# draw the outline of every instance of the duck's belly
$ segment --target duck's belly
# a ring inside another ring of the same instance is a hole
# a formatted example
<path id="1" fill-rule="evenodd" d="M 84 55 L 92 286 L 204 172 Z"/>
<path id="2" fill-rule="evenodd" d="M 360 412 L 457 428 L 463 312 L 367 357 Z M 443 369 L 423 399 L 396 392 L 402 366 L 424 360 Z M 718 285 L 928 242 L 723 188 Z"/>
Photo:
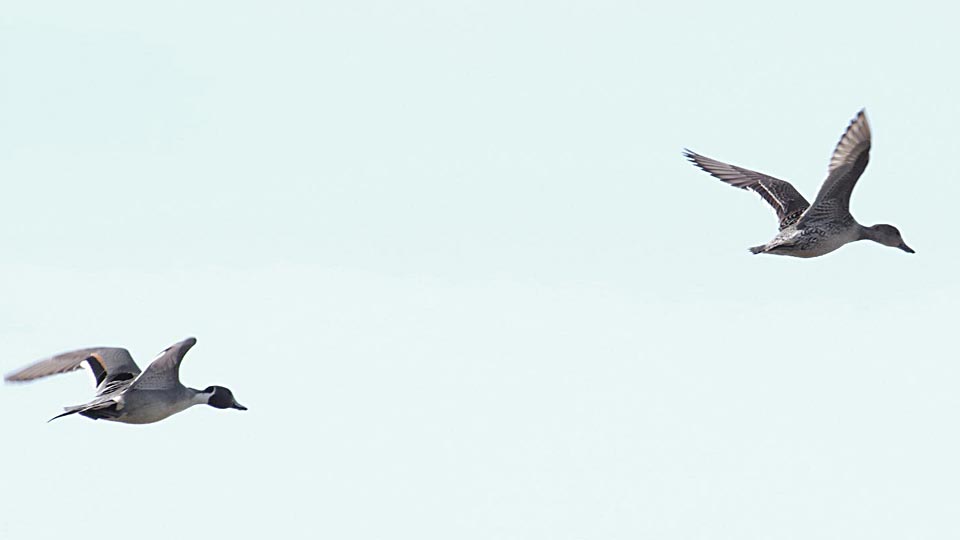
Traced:
<path id="1" fill-rule="evenodd" d="M 805 258 L 811 258 L 821 256 L 829 253 L 856 239 L 856 231 L 853 227 L 828 234 L 821 231 L 800 230 L 796 231 L 769 252 L 775 254 Z"/>
<path id="2" fill-rule="evenodd" d="M 126 403 L 121 415 L 111 420 L 123 423 L 134 424 L 147 424 L 157 422 L 182 411 L 195 404 L 189 401 L 179 402 L 169 402 L 158 401 L 154 402 L 128 403 Z"/>

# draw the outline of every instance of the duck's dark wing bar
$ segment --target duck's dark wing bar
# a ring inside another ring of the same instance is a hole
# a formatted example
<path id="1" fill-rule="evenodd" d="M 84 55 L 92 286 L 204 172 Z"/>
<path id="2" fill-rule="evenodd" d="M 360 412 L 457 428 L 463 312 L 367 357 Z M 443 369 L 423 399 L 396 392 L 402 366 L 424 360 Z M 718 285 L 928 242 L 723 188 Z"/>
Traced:
<path id="1" fill-rule="evenodd" d="M 769 204 L 775 209 L 780 223 L 780 229 L 784 229 L 797 221 L 800 216 L 809 206 L 807 200 L 788 182 L 758 172 L 721 162 L 698 154 L 689 150 L 685 150 L 684 155 L 690 162 L 706 172 L 732 186 L 753 191 L 757 193 Z"/>
<path id="2" fill-rule="evenodd" d="M 829 200 L 835 200 L 840 208 L 848 211 L 850 198 L 852 191 L 868 164 L 871 144 L 871 132 L 865 111 L 861 110 L 852 121 L 838 143 L 831 158 L 827 177 L 822 186 L 813 205 Z"/>
<path id="3" fill-rule="evenodd" d="M 140 370 L 126 349 L 109 347 L 95 347 L 63 353 L 34 363 L 14 372 L 8 374 L 3 378 L 8 382 L 24 382 L 48 376 L 74 371 L 81 368 L 86 363 L 93 373 L 98 386 L 106 380 L 127 376 L 134 377 L 140 374 Z"/>
<path id="4" fill-rule="evenodd" d="M 196 343 L 196 339 L 191 337 L 169 347 L 160 353 L 157 357 L 133 383 L 131 387 L 140 390 L 163 390 L 171 388 L 179 384 L 179 367 L 186 353 Z"/>

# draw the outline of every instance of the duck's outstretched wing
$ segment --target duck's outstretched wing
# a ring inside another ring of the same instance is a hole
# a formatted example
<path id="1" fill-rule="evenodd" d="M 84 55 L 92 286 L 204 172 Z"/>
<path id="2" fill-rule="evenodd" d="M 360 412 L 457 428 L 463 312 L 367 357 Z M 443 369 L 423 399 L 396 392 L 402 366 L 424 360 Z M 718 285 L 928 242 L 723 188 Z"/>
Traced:
<path id="1" fill-rule="evenodd" d="M 811 217 L 849 213 L 849 204 L 852 191 L 868 164 L 871 144 L 871 133 L 865 110 L 860 110 L 850 124 L 836 146 L 830 161 L 827 178 L 822 185 L 809 213 Z"/>
<path id="2" fill-rule="evenodd" d="M 19 370 L 5 375 L 4 380 L 8 382 L 23 382 L 57 374 L 74 371 L 86 365 L 94 375 L 97 387 L 101 387 L 106 383 L 132 379 L 139 375 L 141 371 L 126 349 L 110 347 L 95 347 L 62 353 L 52 357 L 38 361 Z"/>
<path id="3" fill-rule="evenodd" d="M 180 365 L 186 353 L 196 343 L 196 339 L 191 337 L 172 345 L 160 353 L 139 377 L 131 385 L 131 389 L 144 390 L 164 390 L 176 387 L 179 383 L 179 371 Z"/>
<path id="4" fill-rule="evenodd" d="M 706 172 L 732 186 L 753 191 L 759 194 L 776 211 L 779 221 L 779 229 L 784 229 L 796 222 L 806 209 L 810 206 L 808 202 L 789 182 L 747 169 L 721 162 L 698 154 L 687 149 L 683 153 L 689 161 Z"/>

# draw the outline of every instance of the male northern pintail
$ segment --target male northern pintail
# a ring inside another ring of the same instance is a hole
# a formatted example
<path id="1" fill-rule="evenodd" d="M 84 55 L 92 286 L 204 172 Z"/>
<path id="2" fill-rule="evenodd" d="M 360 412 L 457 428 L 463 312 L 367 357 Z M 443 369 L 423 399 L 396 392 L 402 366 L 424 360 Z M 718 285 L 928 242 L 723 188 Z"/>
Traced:
<path id="1" fill-rule="evenodd" d="M 196 342 L 196 338 L 189 338 L 167 348 L 142 372 L 126 349 L 107 347 L 90 348 L 64 353 L 35 363 L 4 377 L 7 382 L 20 382 L 71 371 L 86 367 L 92 371 L 97 385 L 95 398 L 86 404 L 64 408 L 65 412 L 50 420 L 77 413 L 85 417 L 134 424 L 144 424 L 157 422 L 197 404 L 206 404 L 221 409 L 233 408 L 246 411 L 234 398 L 230 390 L 220 386 L 211 386 L 201 391 L 186 387 L 179 381 L 179 368 L 185 354 Z"/>
<path id="2" fill-rule="evenodd" d="M 780 231 L 774 239 L 763 245 L 750 248 L 753 254 L 766 253 L 808 258 L 827 254 L 850 242 L 866 239 L 914 253 L 904 242 L 899 231 L 891 225 L 883 224 L 866 227 L 859 224 L 849 212 L 850 195 L 857 181 L 867 166 L 871 141 L 871 134 L 865 111 L 861 110 L 852 121 L 837 145 L 829 164 L 828 174 L 812 206 L 789 182 L 746 169 L 714 160 L 687 150 L 684 155 L 698 167 L 715 177 L 733 186 L 754 191 L 773 207 L 778 214 Z"/>

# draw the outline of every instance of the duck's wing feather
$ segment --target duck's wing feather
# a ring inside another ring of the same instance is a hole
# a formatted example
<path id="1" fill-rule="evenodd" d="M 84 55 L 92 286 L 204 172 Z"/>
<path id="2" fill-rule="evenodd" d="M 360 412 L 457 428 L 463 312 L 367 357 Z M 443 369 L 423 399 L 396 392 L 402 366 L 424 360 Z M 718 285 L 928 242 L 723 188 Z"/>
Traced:
<path id="1" fill-rule="evenodd" d="M 849 213 L 849 204 L 852 191 L 868 164 L 871 144 L 871 132 L 865 111 L 861 110 L 852 121 L 839 141 L 831 158 L 827 176 L 808 214 L 810 218 Z"/>
<path id="2" fill-rule="evenodd" d="M 180 384 L 179 377 L 179 368 L 186 353 L 196 343 L 196 339 L 192 337 L 172 345 L 160 353 L 139 377 L 131 384 L 131 389 L 140 390 L 164 390 L 176 387 Z"/>
<path id="3" fill-rule="evenodd" d="M 796 222 L 806 209 L 810 206 L 808 202 L 789 182 L 772 177 L 765 174 L 715 160 L 701 155 L 689 150 L 685 150 L 684 155 L 693 164 L 713 176 L 732 186 L 753 191 L 760 195 L 776 211 L 782 230 Z"/>
<path id="4" fill-rule="evenodd" d="M 8 382 L 24 382 L 48 376 L 74 371 L 86 365 L 93 373 L 98 387 L 106 383 L 122 380 L 132 379 L 142 372 L 126 349 L 111 347 L 94 347 L 62 353 L 55 356 L 38 361 L 12 373 L 7 374 L 4 379 Z"/>

